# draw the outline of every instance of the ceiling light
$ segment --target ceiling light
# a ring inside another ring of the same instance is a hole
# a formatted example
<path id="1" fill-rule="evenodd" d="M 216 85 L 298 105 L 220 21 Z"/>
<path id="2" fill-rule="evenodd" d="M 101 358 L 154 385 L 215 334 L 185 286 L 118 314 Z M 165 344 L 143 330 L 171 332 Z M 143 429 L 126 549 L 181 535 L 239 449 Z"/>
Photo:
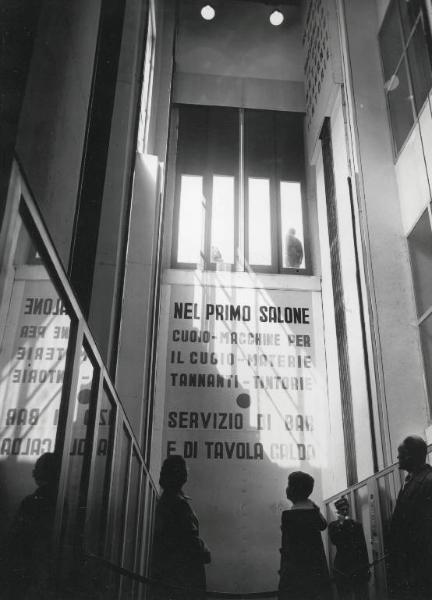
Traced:
<path id="1" fill-rule="evenodd" d="M 201 15 L 204 19 L 209 21 L 213 19 L 215 16 L 215 11 L 214 9 L 210 4 L 203 6 L 201 10 Z"/>
<path id="2" fill-rule="evenodd" d="M 284 20 L 284 16 L 280 11 L 276 10 L 274 10 L 271 14 L 269 18 L 270 22 L 273 26 L 278 26 L 282 24 Z"/>

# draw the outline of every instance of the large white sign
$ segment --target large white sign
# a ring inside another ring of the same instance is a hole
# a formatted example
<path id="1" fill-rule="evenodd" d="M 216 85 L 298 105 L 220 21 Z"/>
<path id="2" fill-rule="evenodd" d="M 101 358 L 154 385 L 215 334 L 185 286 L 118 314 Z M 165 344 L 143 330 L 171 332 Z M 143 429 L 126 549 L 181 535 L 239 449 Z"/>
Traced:
<path id="1" fill-rule="evenodd" d="M 327 430 L 327 403 L 325 389 L 325 365 L 320 296 L 318 292 L 173 285 L 165 289 L 163 319 L 167 319 L 166 342 L 159 340 L 167 353 L 161 361 L 166 367 L 164 383 L 159 386 L 158 405 L 165 407 L 161 425 L 163 433 L 162 458 L 170 454 L 181 454 L 187 459 L 190 477 L 185 488 L 200 519 L 202 535 L 211 549 L 213 561 L 207 569 L 209 589 L 224 587 L 223 591 L 258 591 L 276 588 L 278 579 L 280 536 L 280 512 L 289 505 L 284 497 L 287 477 L 292 470 L 303 470 L 313 475 L 316 482 L 313 497 L 318 502 L 321 498 L 321 470 L 325 466 Z"/>

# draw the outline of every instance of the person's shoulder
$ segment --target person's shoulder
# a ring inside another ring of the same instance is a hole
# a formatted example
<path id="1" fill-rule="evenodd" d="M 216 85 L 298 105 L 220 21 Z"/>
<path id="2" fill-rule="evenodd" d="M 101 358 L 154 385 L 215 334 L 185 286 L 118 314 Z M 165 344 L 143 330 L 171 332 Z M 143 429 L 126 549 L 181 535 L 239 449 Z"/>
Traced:
<path id="1" fill-rule="evenodd" d="M 426 464 L 421 472 L 418 477 L 418 480 L 421 486 L 429 488 L 428 489 L 428 490 L 432 489 L 432 467 L 428 464 Z"/>
<path id="2" fill-rule="evenodd" d="M 20 511 L 27 512 L 32 512 L 40 503 L 39 498 L 36 491 L 28 495 L 22 499 L 20 506 Z"/>
<path id="3" fill-rule="evenodd" d="M 294 509 L 289 509 L 282 512 L 282 522 L 286 522 L 295 523 L 302 521 L 306 521 L 315 520 L 319 515 L 319 510 L 314 508 L 298 508 Z"/>
<path id="4" fill-rule="evenodd" d="M 282 510 L 281 517 L 282 524 L 287 523 L 290 518 L 290 513 L 292 513 L 292 511 L 288 509 L 287 509 L 283 511 Z"/>
<path id="5" fill-rule="evenodd" d="M 414 480 L 416 480 L 420 483 L 427 483 L 428 485 L 432 484 L 432 468 L 429 464 L 425 464 L 420 471 L 417 472 L 414 476 Z"/>

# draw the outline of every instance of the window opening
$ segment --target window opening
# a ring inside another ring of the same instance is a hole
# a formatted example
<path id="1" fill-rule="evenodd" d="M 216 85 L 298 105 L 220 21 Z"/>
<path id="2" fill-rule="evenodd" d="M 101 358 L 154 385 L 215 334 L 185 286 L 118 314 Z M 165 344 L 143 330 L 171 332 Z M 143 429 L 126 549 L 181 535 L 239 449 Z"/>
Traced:
<path id="1" fill-rule="evenodd" d="M 284 268 L 305 268 L 304 244 L 303 217 L 301 191 L 301 184 L 297 182 L 282 181 L 280 185 L 281 219 L 282 259 Z"/>
<path id="2" fill-rule="evenodd" d="M 202 233 L 202 224 L 204 219 L 205 199 L 203 195 L 203 182 L 202 177 L 196 176 L 182 175 L 180 186 L 180 197 L 178 227 L 178 249 L 177 254 L 179 263 L 194 264 L 199 264 L 201 259 Z"/>
<path id="3" fill-rule="evenodd" d="M 432 267 L 432 229 L 431 224 L 430 209 L 428 208 L 423 213 L 410 233 L 408 237 L 408 243 L 415 296 L 419 329 L 424 366 L 425 376 L 430 408 L 432 411 L 432 288 L 432 284 L 430 276 L 430 272 Z"/>
<path id="4" fill-rule="evenodd" d="M 235 240 L 234 229 L 235 222 L 234 185 L 234 177 L 224 176 L 213 176 L 211 228 L 212 228 L 211 239 L 211 263 L 225 263 L 230 265 L 234 265 L 234 248 Z"/>
<path id="5" fill-rule="evenodd" d="M 268 179 L 249 178 L 248 183 L 248 262 L 252 265 L 261 265 L 268 266 L 272 264 L 271 247 L 270 182 Z"/>
<path id="6" fill-rule="evenodd" d="M 432 85 L 431 48 L 429 26 L 423 0 L 392 0 L 385 16 L 379 35 L 379 40 L 385 84 L 384 85 L 393 137 L 395 154 L 399 153 L 413 126 L 427 98 Z"/>
<path id="7" fill-rule="evenodd" d="M 179 124 L 178 131 L 174 222 L 173 229 L 172 262 L 174 268 L 200 268 L 216 270 L 239 270 L 250 269 L 258 271 L 308 273 L 308 256 L 304 193 L 303 114 L 270 111 L 179 105 Z"/>

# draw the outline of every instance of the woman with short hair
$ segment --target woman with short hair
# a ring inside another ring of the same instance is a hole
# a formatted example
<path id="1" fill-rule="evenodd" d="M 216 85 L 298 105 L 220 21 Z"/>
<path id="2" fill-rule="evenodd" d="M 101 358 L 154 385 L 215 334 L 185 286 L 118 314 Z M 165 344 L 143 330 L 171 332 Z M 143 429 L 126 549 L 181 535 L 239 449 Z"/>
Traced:
<path id="1" fill-rule="evenodd" d="M 171 455 L 163 462 L 159 482 L 163 491 L 156 508 L 152 561 L 152 577 L 162 583 L 155 586 L 153 598 L 160 600 L 201 600 L 205 598 L 206 581 L 204 565 L 210 562 L 210 553 L 204 542 L 199 536 L 199 524 L 198 519 L 182 489 L 187 480 L 187 470 L 185 460 L 179 455 Z"/>

